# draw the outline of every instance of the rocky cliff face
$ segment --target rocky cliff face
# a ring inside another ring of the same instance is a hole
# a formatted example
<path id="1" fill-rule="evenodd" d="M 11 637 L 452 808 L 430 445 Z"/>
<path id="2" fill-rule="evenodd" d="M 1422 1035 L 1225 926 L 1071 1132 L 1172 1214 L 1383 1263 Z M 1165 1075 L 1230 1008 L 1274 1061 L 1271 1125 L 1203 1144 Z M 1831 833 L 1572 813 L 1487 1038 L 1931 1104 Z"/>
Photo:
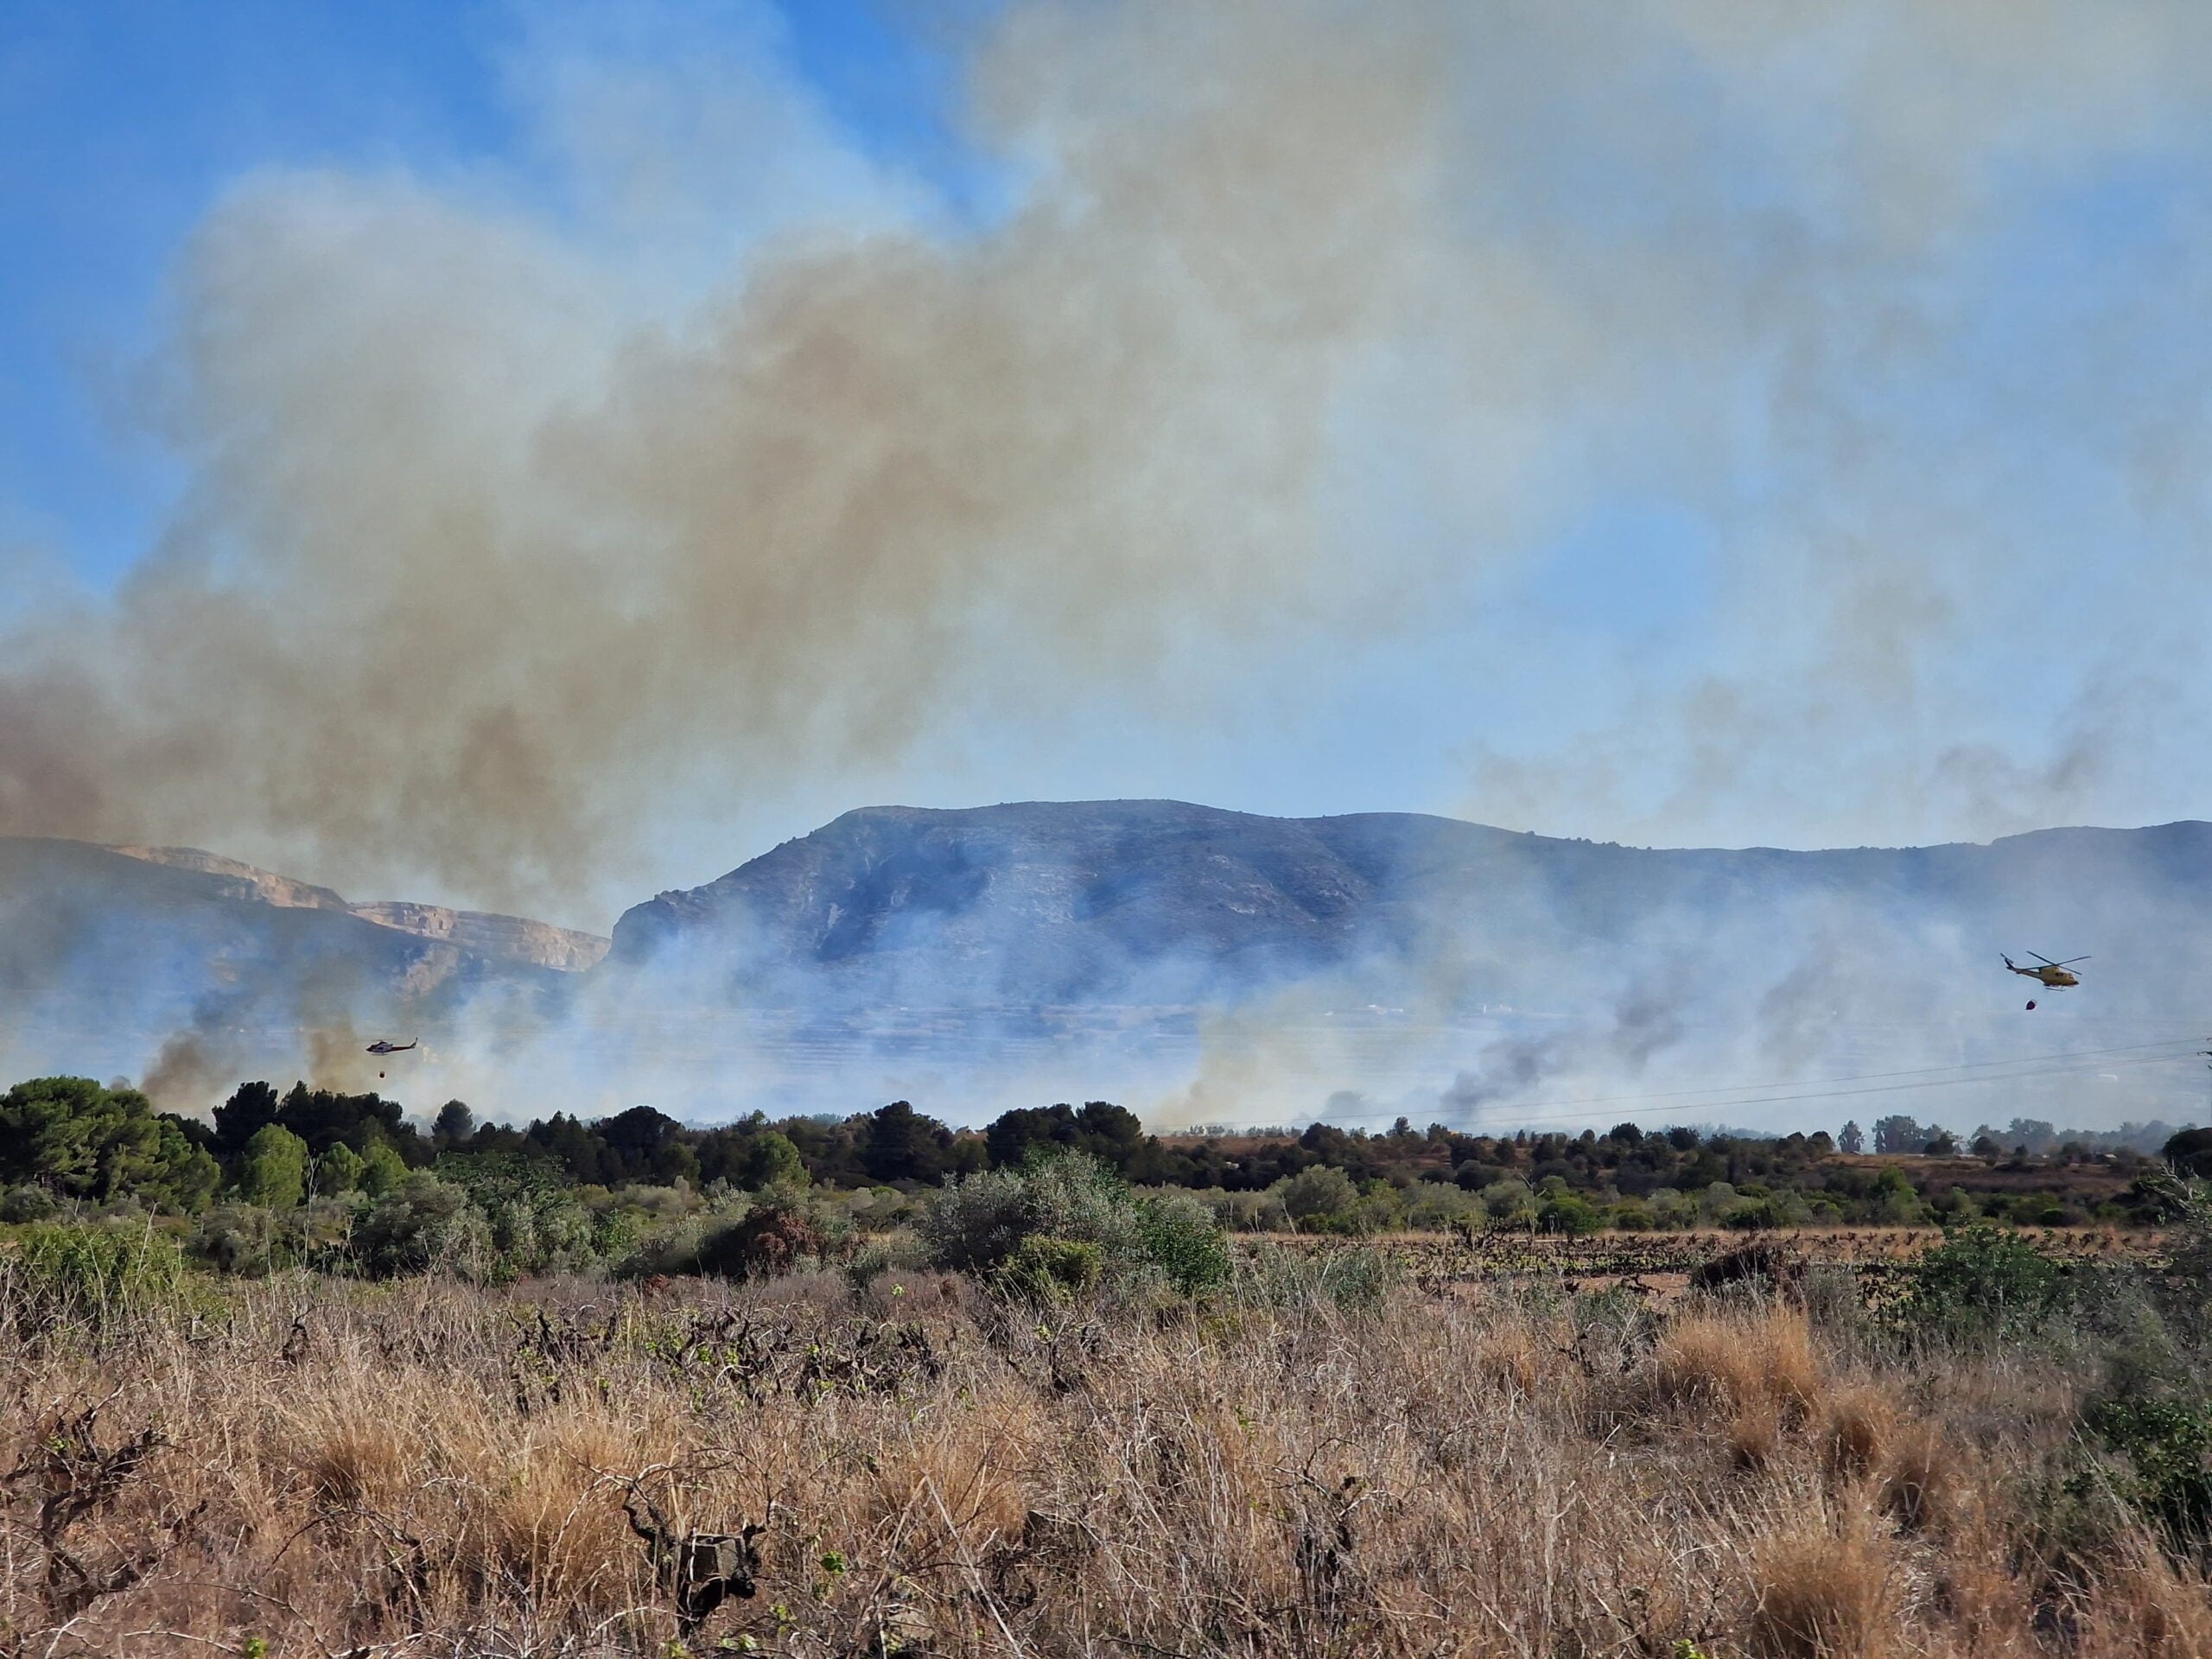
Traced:
<path id="1" fill-rule="evenodd" d="M 278 908 L 308 908 L 338 912 L 416 938 L 452 944 L 489 960 L 567 972 L 586 970 L 606 955 L 610 942 L 601 937 L 522 918 L 402 901 L 349 902 L 336 893 L 196 849 L 117 846 L 106 850 L 166 868 L 194 872 L 212 878 L 212 891 L 237 902 L 258 903 Z"/>

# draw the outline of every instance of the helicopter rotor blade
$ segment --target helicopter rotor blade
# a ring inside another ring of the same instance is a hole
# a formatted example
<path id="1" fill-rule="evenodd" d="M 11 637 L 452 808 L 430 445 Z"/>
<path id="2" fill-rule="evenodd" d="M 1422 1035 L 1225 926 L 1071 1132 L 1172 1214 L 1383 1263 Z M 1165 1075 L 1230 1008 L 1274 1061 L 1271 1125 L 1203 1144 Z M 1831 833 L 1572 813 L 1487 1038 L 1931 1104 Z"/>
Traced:
<path id="1" fill-rule="evenodd" d="M 2081 957 L 2072 958 L 2051 965 L 2063 967 L 2092 959 L 2088 955 Z"/>

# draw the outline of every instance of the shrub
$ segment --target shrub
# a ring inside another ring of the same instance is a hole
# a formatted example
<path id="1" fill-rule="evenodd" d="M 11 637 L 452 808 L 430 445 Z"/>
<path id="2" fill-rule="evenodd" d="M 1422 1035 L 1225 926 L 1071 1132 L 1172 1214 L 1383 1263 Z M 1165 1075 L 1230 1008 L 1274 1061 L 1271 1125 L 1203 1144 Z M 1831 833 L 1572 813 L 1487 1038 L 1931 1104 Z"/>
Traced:
<path id="1" fill-rule="evenodd" d="M 1218 1189 L 1203 1189 L 1191 1195 L 1211 1212 L 1219 1225 L 1230 1231 L 1257 1232 L 1288 1230 L 1292 1223 L 1274 1192 L 1230 1192 Z"/>
<path id="2" fill-rule="evenodd" d="M 1736 1230 L 1772 1230 L 1786 1224 L 1786 1217 L 1782 1206 L 1770 1195 L 1753 1198 L 1740 1198 L 1722 1210 L 1717 1219 L 1722 1227 Z"/>
<path id="3" fill-rule="evenodd" d="M 182 1252 L 174 1236 L 149 1226 L 40 1223 L 24 1227 L 15 1236 L 8 1287 L 24 1311 L 41 1322 L 71 1315 L 99 1321 L 152 1307 L 175 1295 L 184 1281 L 186 1268 Z"/>
<path id="4" fill-rule="evenodd" d="M 489 1226 L 461 1187 L 425 1173 L 414 1173 L 375 1201 L 359 1228 L 353 1241 L 356 1258 L 364 1271 L 379 1278 L 440 1270 L 469 1279 L 480 1279 L 489 1272 L 493 1255 Z"/>
<path id="5" fill-rule="evenodd" d="M 1509 1179 L 1484 1186 L 1479 1194 L 1489 1220 L 1501 1225 L 1527 1225 L 1535 1218 L 1538 1207 L 1538 1202 L 1531 1188 L 1517 1179 Z"/>
<path id="6" fill-rule="evenodd" d="M 1228 1281 L 1230 1268 L 1229 1248 L 1221 1229 L 1205 1207 L 1185 1193 L 1166 1193 L 1140 1199 L 1144 1253 L 1180 1294 L 1192 1296 L 1219 1287 Z"/>
<path id="7" fill-rule="evenodd" d="M 1984 1223 L 1948 1231 L 1942 1244 L 1925 1252 L 1910 1265 L 1897 1316 L 1908 1328 L 1957 1338 L 1993 1337 L 2031 1328 L 2060 1309 L 2068 1300 L 2069 1287 L 2065 1268 L 2023 1237 Z"/>
<path id="8" fill-rule="evenodd" d="M 200 1217 L 189 1245 L 194 1257 L 220 1272 L 238 1275 L 259 1275 L 270 1270 L 276 1254 L 277 1218 L 270 1211 L 250 1204 L 226 1204 L 208 1211 Z"/>
<path id="9" fill-rule="evenodd" d="M 1483 1205 L 1476 1195 L 1456 1185 L 1425 1181 L 1406 1203 L 1404 1219 L 1409 1227 L 1430 1230 L 1446 1230 L 1456 1225 L 1478 1224 L 1485 1216 Z"/>
<path id="10" fill-rule="evenodd" d="M 1262 1248 L 1236 1263 L 1234 1283 L 1236 1294 L 1248 1301 L 1281 1309 L 1327 1304 L 1344 1313 L 1366 1314 L 1378 1311 L 1404 1275 L 1401 1264 L 1385 1251 L 1364 1245 L 1328 1249 L 1314 1256 L 1274 1245 Z"/>
<path id="11" fill-rule="evenodd" d="M 1857 1529 L 1840 1537 L 1808 1530 L 1774 1538 L 1759 1549 L 1754 1569 L 1754 1600 L 1746 1632 L 1748 1650 L 1758 1659 L 1834 1659 L 1866 1653 L 1880 1635 L 1901 1623 L 1896 1583 L 1877 1541 Z"/>
<path id="12" fill-rule="evenodd" d="M 989 1277 L 1001 1274 L 1028 1239 L 1040 1237 L 1084 1243 L 1099 1250 L 1102 1287 L 1127 1292 L 1146 1280 L 1163 1280 L 1188 1294 L 1225 1281 L 1229 1262 L 1217 1224 L 1204 1205 L 1180 1195 L 1139 1196 L 1114 1172 L 1084 1154 L 1039 1150 L 1020 1169 L 991 1171 L 953 1182 L 933 1193 L 915 1226 L 925 1257 L 931 1265 Z"/>
<path id="13" fill-rule="evenodd" d="M 1360 1201 L 1360 1190 L 1344 1171 L 1330 1166 L 1316 1166 L 1284 1179 L 1274 1190 L 1292 1223 L 1302 1230 L 1321 1230 L 1332 1218 L 1350 1216 Z"/>
<path id="14" fill-rule="evenodd" d="M 11 1188 L 0 1197 L 0 1223 L 16 1224 L 46 1220 L 56 1214 L 60 1206 L 51 1192 L 37 1185 L 23 1185 Z"/>
<path id="15" fill-rule="evenodd" d="M 1036 1234 L 1025 1238 L 1000 1272 L 1000 1281 L 1009 1291 L 1027 1300 L 1041 1304 L 1058 1303 L 1096 1290 L 1103 1276 L 1103 1255 L 1096 1244 Z"/>
<path id="16" fill-rule="evenodd" d="M 2212 1409 L 2202 1403 L 2184 1403 L 2171 1400 L 2101 1400 L 2092 1402 L 2084 1414 L 2084 1426 L 2129 1463 L 2131 1474 L 2121 1494 L 2163 1530 L 2177 1550 L 2190 1551 L 2212 1540 Z"/>
<path id="17" fill-rule="evenodd" d="M 1536 1225 L 1543 1232 L 1574 1236 L 1585 1236 L 1602 1230 L 1605 1224 L 1605 1217 L 1582 1199 L 1571 1194 L 1563 1193 L 1546 1199 L 1536 1212 Z"/>
<path id="18" fill-rule="evenodd" d="M 564 1182 L 550 1161 L 538 1157 L 491 1152 L 444 1154 L 437 1162 L 436 1177 L 461 1187 L 486 1223 L 492 1258 L 485 1269 L 491 1278 L 505 1281 L 524 1274 L 555 1270 L 585 1271 L 596 1267 L 599 1259 L 593 1248 L 593 1219 L 576 1191 Z"/>
<path id="19" fill-rule="evenodd" d="M 791 1271 L 803 1257 L 821 1257 L 830 1243 L 796 1198 L 779 1196 L 764 1200 L 733 1224 L 711 1231 L 699 1243 L 697 1267 L 703 1273 L 747 1279 L 772 1277 Z"/>

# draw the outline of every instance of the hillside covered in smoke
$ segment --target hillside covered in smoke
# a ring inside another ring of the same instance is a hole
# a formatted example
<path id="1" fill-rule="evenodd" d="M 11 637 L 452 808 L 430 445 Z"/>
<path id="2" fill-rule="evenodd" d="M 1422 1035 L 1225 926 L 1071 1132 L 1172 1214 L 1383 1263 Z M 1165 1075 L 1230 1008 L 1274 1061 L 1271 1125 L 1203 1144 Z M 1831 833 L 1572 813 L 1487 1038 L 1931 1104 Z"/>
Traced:
<path id="1" fill-rule="evenodd" d="M 1348 998 L 1418 1001 L 1438 1014 L 1568 1007 L 1626 974 L 1653 1004 L 1787 1027 L 1815 990 L 1859 1013 L 1961 1005 L 1934 985 L 1961 974 L 1993 994 L 1964 1001 L 2010 1007 L 2021 982 L 1988 975 L 2000 951 L 2101 952 L 2096 982 L 2163 1006 L 2192 1000 L 2212 972 L 2212 825 L 2188 822 L 2142 830 L 2050 830 L 1978 845 L 1817 851 L 1641 849 L 1517 833 L 1422 814 L 1377 813 L 1285 820 L 1166 801 L 1019 804 L 950 811 L 883 806 L 850 812 L 697 888 L 664 893 L 621 917 L 607 973 L 663 970 L 738 1001 L 776 996 L 795 975 L 874 1001 L 1022 1005 L 1102 1001 L 1227 1003 L 1313 977 L 1336 977 Z"/>
<path id="2" fill-rule="evenodd" d="M 194 849 L 104 847 L 54 839 L 0 836 L 0 1051 L 18 1064 L 142 1075 L 156 1093 L 188 1098 L 237 1080 L 225 1076 L 232 1058 L 282 1053 L 299 1066 L 360 1081 L 365 1072 L 353 1032 L 426 1020 L 447 1027 L 492 992 L 540 1000 L 604 951 L 604 941 L 530 920 L 411 904 L 350 904 L 335 892 Z"/>
<path id="3" fill-rule="evenodd" d="M 585 968 L 599 942 L 520 919 L 365 904 L 207 854 L 145 855 L 59 841 L 0 841 L 0 1043 L 15 1070 L 130 1074 L 173 1106 L 202 1106 L 243 1075 L 289 1072 L 355 1088 L 376 1080 L 369 1036 L 422 1037 L 393 1077 L 428 1099 L 458 1093 L 495 1113 L 601 1109 L 644 1099 L 702 1122 L 754 1110 L 845 1109 L 904 1096 L 957 1119 L 1043 1099 L 1119 1095 L 1159 1122 L 1276 1122 L 1312 1116 L 1493 1123 L 1650 1109 L 1758 1127 L 1891 1105 L 1938 1122 L 2055 1115 L 2092 1127 L 2200 1113 L 2202 1011 L 2212 1003 L 2212 825 L 2050 830 L 1978 845 L 1838 850 L 1649 849 L 1526 835 L 1419 814 L 1275 819 L 1161 800 L 858 810 L 693 889 L 663 893 L 623 914 L 607 958 Z M 1999 953 L 2090 956 L 2080 988 L 2052 992 L 2004 973 Z M 1829 1094 L 1899 1096 L 1831 1109 Z"/>

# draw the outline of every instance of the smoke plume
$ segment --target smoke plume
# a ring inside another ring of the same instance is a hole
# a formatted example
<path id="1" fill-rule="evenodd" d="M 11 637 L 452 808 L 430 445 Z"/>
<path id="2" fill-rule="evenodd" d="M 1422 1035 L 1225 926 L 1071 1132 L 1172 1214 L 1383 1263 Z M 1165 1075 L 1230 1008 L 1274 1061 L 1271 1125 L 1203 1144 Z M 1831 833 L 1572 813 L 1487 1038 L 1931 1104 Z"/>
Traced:
<path id="1" fill-rule="evenodd" d="M 1813 836 L 1878 818 L 1907 830 L 2129 796 L 2091 760 L 2141 677 L 2107 656 L 2106 680 L 2031 682 L 2062 734 L 2053 757 L 1991 713 L 1989 686 L 2058 653 L 2012 583 L 2073 582 L 2087 624 L 2126 615 L 2196 540 L 2203 504 L 2182 461 L 2204 424 L 2201 354 L 2169 352 L 2158 373 L 2105 295 L 2084 290 L 2085 332 L 2031 315 L 2036 397 L 1975 330 L 2007 234 L 2082 178 L 2199 143 L 2212 16 L 2190 3 L 1858 3 L 1752 16 L 1711 0 L 1593 8 L 1284 0 L 1023 2 L 961 43 L 968 132 L 999 194 L 965 216 L 841 136 L 762 41 L 749 56 L 622 55 L 575 22 L 539 21 L 511 67 L 562 205 L 493 175 L 276 170 L 239 181 L 184 251 L 145 403 L 191 480 L 165 536 L 112 597 L 41 607 L 0 645 L 0 830 L 215 846 L 340 884 L 604 918 L 669 823 L 704 823 L 967 729 L 1038 743 L 1109 691 L 1168 728 L 1218 703 L 1236 674 L 1313 662 L 1454 617 L 1486 690 L 1572 660 L 1496 589 L 1593 501 L 1666 495 L 1713 529 L 1716 615 L 1699 674 L 1595 657 L 1572 727 L 1470 712 L 1473 816 L 1711 832 L 1745 817 Z M 2195 319 L 2203 226 L 2178 220 L 2131 305 Z M 2090 575 L 2067 543 L 2101 502 L 2145 553 L 2137 573 Z M 2196 583 L 2161 612 L 2177 639 L 2204 604 Z"/>

